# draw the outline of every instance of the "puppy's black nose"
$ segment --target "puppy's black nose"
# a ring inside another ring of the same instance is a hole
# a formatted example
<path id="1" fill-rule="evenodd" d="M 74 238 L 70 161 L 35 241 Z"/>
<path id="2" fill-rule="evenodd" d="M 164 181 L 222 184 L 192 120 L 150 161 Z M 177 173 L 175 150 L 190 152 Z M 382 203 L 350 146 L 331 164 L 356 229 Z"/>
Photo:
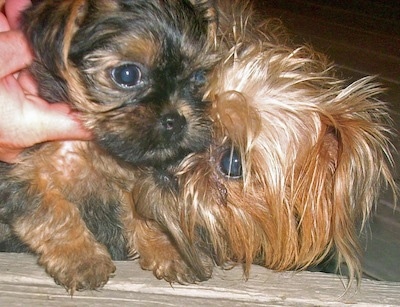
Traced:
<path id="1" fill-rule="evenodd" d="M 182 132 L 184 129 L 186 125 L 186 121 L 185 117 L 181 115 L 176 112 L 173 112 L 166 114 L 161 117 L 161 122 L 163 129 L 164 127 L 164 132 L 167 136 L 171 137 L 172 135 L 176 135 Z"/>

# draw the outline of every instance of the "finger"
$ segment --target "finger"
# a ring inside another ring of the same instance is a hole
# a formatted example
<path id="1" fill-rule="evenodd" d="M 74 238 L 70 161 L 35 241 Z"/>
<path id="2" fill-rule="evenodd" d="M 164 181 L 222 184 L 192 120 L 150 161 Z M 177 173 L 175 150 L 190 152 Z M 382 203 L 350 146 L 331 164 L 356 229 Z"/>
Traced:
<path id="1" fill-rule="evenodd" d="M 10 27 L 7 19 L 4 14 L 1 14 L 0 12 L 0 32 L 2 32 L 10 30 Z"/>
<path id="2" fill-rule="evenodd" d="M 18 77 L 18 81 L 20 84 L 25 93 L 32 94 L 30 95 L 38 96 L 38 88 L 36 80 L 33 77 L 28 70 L 23 70 L 19 73 Z"/>
<path id="3" fill-rule="evenodd" d="M 12 29 L 16 29 L 19 28 L 21 12 L 32 4 L 30 0 L 9 0 L 5 2 L 5 10 L 7 18 Z"/>
<path id="4" fill-rule="evenodd" d="M 23 68 L 28 67 L 32 60 L 32 55 L 26 40 L 21 31 L 9 31 L 5 32 L 0 32 L 0 52 L 2 64 L 0 67 L 0 78 L 13 73 L 22 69 Z"/>
<path id="5" fill-rule="evenodd" d="M 53 104 L 49 104 L 43 100 L 37 97 L 28 95 L 27 98 L 33 102 L 30 106 L 35 108 L 37 113 L 38 109 L 42 109 L 42 112 L 36 116 L 36 123 L 33 123 L 34 127 L 37 131 L 36 142 L 60 140 L 88 140 L 92 138 L 91 133 L 84 128 L 82 124 L 78 119 L 78 116 L 71 111 L 68 105 L 61 103 Z"/>
<path id="6" fill-rule="evenodd" d="M 17 110 L 21 104 L 25 99 L 25 96 L 22 88 L 17 80 L 11 75 L 8 75 L 0 79 L 0 118 L 3 118 L 5 110 Z"/>
<path id="7" fill-rule="evenodd" d="M 49 126 L 46 127 L 47 135 L 47 140 L 51 141 L 54 140 L 88 140 L 92 139 L 92 135 L 89 131 L 84 128 L 83 124 L 79 121 L 78 117 L 73 113 L 69 113 L 59 112 L 60 108 L 55 108 L 52 116 L 49 121 Z"/>
<path id="8" fill-rule="evenodd" d="M 22 149 L 15 149 L 1 148 L 1 145 L 0 147 L 0 161 L 2 161 L 8 163 L 16 163 L 18 160 L 19 154 L 24 150 Z"/>

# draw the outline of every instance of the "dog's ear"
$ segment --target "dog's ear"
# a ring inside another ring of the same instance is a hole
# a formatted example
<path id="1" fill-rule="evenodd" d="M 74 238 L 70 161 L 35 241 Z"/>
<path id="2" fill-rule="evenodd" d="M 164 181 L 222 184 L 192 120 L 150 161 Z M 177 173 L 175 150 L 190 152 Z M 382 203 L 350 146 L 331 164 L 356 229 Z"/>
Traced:
<path id="1" fill-rule="evenodd" d="M 40 92 L 41 96 L 51 102 L 64 101 L 69 101 L 69 94 L 67 89 L 65 73 L 69 71 L 68 55 L 72 38 L 87 14 L 88 8 L 88 0 L 77 0 L 49 1 L 37 1 L 23 13 L 22 22 L 22 28 L 34 52 L 35 60 L 32 65 L 31 70 L 40 85 Z"/>
<path id="2" fill-rule="evenodd" d="M 366 77 L 342 89 L 335 98 L 336 102 L 326 106 L 326 117 L 321 117 L 323 125 L 327 127 L 321 139 L 323 150 L 318 152 L 318 157 L 321 161 L 325 156 L 325 164 L 316 168 L 316 173 L 322 173 L 324 166 L 326 174 L 319 190 L 329 194 L 329 202 L 324 203 L 331 209 L 330 220 L 332 236 L 338 255 L 338 261 L 346 261 L 351 276 L 361 277 L 360 266 L 358 255 L 360 251 L 357 237 L 361 228 L 366 222 L 383 188 L 387 185 L 396 193 L 396 185 L 391 174 L 390 165 L 392 161 L 389 125 L 388 121 L 389 117 L 386 105 L 377 98 L 382 92 L 382 88 L 377 84 L 373 82 L 371 77 Z M 320 214 L 319 219 L 324 217 Z"/>
<path id="3" fill-rule="evenodd" d="M 217 0 L 190 0 L 190 1 L 195 7 L 203 15 L 208 26 L 208 32 L 209 42 L 211 42 L 216 43 L 216 39 L 218 26 L 218 19 Z"/>
<path id="4" fill-rule="evenodd" d="M 69 0 L 65 1 L 38 1 L 24 12 L 22 22 L 22 27 L 35 53 L 35 57 L 49 69 L 56 72 L 61 70 L 59 68 L 51 69 L 51 66 L 55 64 L 65 66 L 71 39 L 85 16 L 87 12 L 88 1 L 84 0 Z"/>

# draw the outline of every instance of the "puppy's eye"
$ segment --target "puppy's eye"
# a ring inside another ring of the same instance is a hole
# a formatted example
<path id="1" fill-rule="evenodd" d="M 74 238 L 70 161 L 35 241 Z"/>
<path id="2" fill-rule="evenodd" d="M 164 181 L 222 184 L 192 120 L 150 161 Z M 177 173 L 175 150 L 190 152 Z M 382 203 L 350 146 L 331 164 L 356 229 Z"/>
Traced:
<path id="1" fill-rule="evenodd" d="M 242 167 L 241 158 L 239 154 L 238 154 L 236 150 L 228 149 L 222 153 L 220 160 L 220 171 L 225 175 L 228 177 L 233 178 L 238 178 L 242 177 Z"/>
<path id="2" fill-rule="evenodd" d="M 206 82 L 206 75 L 205 71 L 201 70 L 194 72 L 193 75 L 191 77 L 191 82 L 194 83 L 195 86 L 199 87 L 203 86 Z"/>
<path id="3" fill-rule="evenodd" d="M 142 75 L 141 69 L 136 65 L 134 64 L 126 64 L 119 66 L 112 69 L 111 74 L 113 79 L 119 86 L 123 87 L 128 88 L 132 87 L 141 83 Z"/>

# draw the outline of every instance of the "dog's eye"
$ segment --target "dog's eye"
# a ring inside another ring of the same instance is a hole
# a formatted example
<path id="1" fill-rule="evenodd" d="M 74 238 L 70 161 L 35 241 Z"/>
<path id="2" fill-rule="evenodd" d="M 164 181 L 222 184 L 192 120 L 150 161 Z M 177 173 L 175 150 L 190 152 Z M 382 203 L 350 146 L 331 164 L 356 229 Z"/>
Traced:
<path id="1" fill-rule="evenodd" d="M 111 72 L 113 80 L 120 86 L 122 87 L 129 88 L 139 84 L 141 82 L 142 74 L 140 69 L 137 65 L 133 64 L 125 64 L 120 66 L 113 68 Z"/>
<path id="2" fill-rule="evenodd" d="M 191 82 L 195 84 L 195 86 L 199 87 L 203 86 L 206 82 L 206 75 L 205 71 L 201 70 L 194 72 L 193 75 L 191 77 Z"/>
<path id="3" fill-rule="evenodd" d="M 233 149 L 228 149 L 222 153 L 220 160 L 220 171 L 225 175 L 231 178 L 238 178 L 242 177 L 242 169 L 241 158 L 237 151 Z"/>

